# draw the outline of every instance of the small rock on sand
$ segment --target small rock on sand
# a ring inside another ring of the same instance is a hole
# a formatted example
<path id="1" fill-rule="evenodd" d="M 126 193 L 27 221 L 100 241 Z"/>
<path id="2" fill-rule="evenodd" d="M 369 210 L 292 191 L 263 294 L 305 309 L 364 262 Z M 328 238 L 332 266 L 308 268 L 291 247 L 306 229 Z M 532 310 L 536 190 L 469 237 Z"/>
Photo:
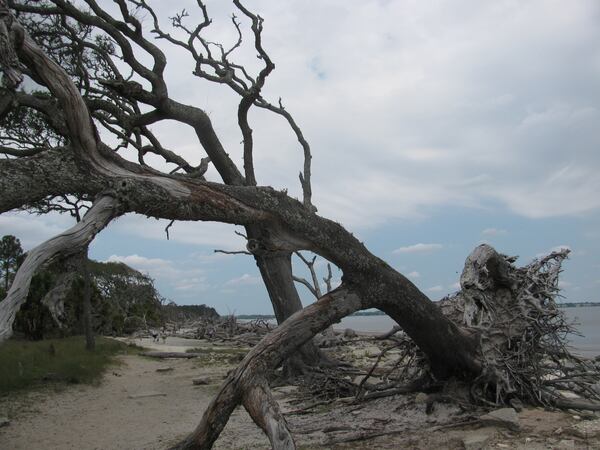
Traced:
<path id="1" fill-rule="evenodd" d="M 520 424 L 518 416 L 516 412 L 513 408 L 500 408 L 502 409 L 495 410 L 487 414 L 483 415 L 479 418 L 482 423 L 491 425 L 502 426 L 507 428 L 513 431 L 520 431 Z"/>
<path id="2" fill-rule="evenodd" d="M 348 328 L 344 330 L 344 337 L 349 338 L 354 338 L 358 335 L 357 334 L 353 329 Z"/>
<path id="3" fill-rule="evenodd" d="M 208 378 L 203 377 L 201 378 L 196 378 L 192 380 L 193 385 L 206 385 L 210 384 L 210 379 Z"/>
<path id="4" fill-rule="evenodd" d="M 0 417 L 0 427 L 8 426 L 10 423 L 9 419 L 5 417 Z"/>
<path id="5" fill-rule="evenodd" d="M 175 369 L 172 367 L 161 367 L 156 369 L 156 372 L 163 373 L 172 371 Z"/>

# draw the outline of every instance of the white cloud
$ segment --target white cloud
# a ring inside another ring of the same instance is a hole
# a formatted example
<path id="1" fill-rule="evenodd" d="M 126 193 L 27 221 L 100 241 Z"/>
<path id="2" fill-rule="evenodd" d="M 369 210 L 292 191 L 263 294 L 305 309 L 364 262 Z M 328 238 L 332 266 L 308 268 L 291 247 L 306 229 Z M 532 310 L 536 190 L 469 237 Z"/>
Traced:
<path id="1" fill-rule="evenodd" d="M 595 199 L 598 185 L 590 180 L 576 192 L 560 186 L 549 190 L 545 183 L 558 164 L 567 163 L 578 169 L 597 168 L 599 139 L 593 126 L 600 114 L 588 95 L 596 87 L 596 48 L 600 34 L 594 20 L 597 7 L 590 1 L 567 6 L 554 0 L 550 9 L 545 1 L 488 3 L 460 2 L 451 9 L 433 7 L 426 2 L 363 2 L 359 7 L 340 0 L 314 5 L 303 2 L 282 3 L 257 0 L 253 8 L 265 18 L 264 43 L 277 66 L 264 89 L 267 98 L 281 97 L 313 147 L 313 196 L 321 214 L 340 221 L 350 228 L 372 228 L 394 219 L 424 216 L 428 207 L 444 205 L 478 207 L 494 199 L 518 214 L 533 218 L 577 214 L 600 206 Z M 294 136 L 284 122 L 263 111 L 254 111 L 253 122 L 257 144 L 255 167 L 260 183 L 288 189 L 291 195 L 301 196 L 297 175 L 303 156 Z M 188 75 L 194 66 L 184 51 L 168 45 L 170 62 L 166 73 L 175 80 L 170 91 L 175 97 L 204 107 L 210 114 L 228 152 L 237 163 L 241 161 L 240 133 L 233 113 L 239 99 Z M 156 126 L 184 156 L 197 162 L 201 156 L 191 128 Z M 208 7 L 215 19 L 210 28 L 211 40 L 235 41 L 235 32 L 227 18 L 233 8 L 227 3 L 215 2 Z M 258 62 L 249 47 L 234 56 L 255 70 Z M 175 6 L 168 2 L 155 6 L 162 16 L 173 16 Z M 357 102 L 355 92 L 369 92 L 369 102 Z M 362 54 L 361 65 L 355 64 L 355 54 Z M 219 179 L 211 166 L 208 178 Z M 563 201 L 555 201 L 558 190 Z M 302 32 L 308 25 L 312 33 Z M 337 168 L 332 178 L 330 167 Z"/>
<path id="2" fill-rule="evenodd" d="M 237 227 L 227 224 L 208 222 L 175 222 L 169 229 L 170 241 L 208 247 L 212 249 L 235 250 L 245 250 L 245 240 L 234 233 Z M 171 221 L 151 219 L 135 214 L 128 214 L 114 223 L 110 228 L 111 232 L 116 232 L 124 235 L 133 236 L 162 241 L 166 241 L 165 227 Z"/>
<path id="3" fill-rule="evenodd" d="M 443 291 L 444 290 L 443 286 L 439 285 L 436 285 L 426 289 L 427 292 L 438 293 Z"/>
<path id="4" fill-rule="evenodd" d="M 460 282 L 456 282 L 452 284 L 449 287 L 450 290 L 457 291 L 461 289 L 461 287 Z"/>
<path id="5" fill-rule="evenodd" d="M 483 230 L 482 230 L 481 234 L 488 236 L 494 236 L 503 235 L 507 234 L 507 230 L 503 229 L 491 228 L 487 228 Z"/>
<path id="6" fill-rule="evenodd" d="M 402 247 L 396 249 L 391 253 L 398 254 L 426 253 L 434 252 L 443 248 L 443 244 L 431 243 L 418 243 L 413 245 Z"/>
<path id="7" fill-rule="evenodd" d="M 246 273 L 241 276 L 231 279 L 224 283 L 227 286 L 241 286 L 254 285 L 259 284 L 261 279 L 259 277 L 255 276 Z"/>
<path id="8" fill-rule="evenodd" d="M 574 285 L 570 282 L 563 280 L 559 280 L 558 285 L 559 288 L 561 289 L 565 289 L 573 286 Z"/>
<path id="9" fill-rule="evenodd" d="M 406 275 L 407 277 L 415 279 L 420 277 L 420 273 L 417 271 L 412 271 Z"/>
<path id="10" fill-rule="evenodd" d="M 120 262 L 130 266 L 137 270 L 145 273 L 170 271 L 173 270 L 173 265 L 171 261 L 158 258 L 148 258 L 135 254 L 124 256 L 115 255 L 113 254 L 107 258 L 106 262 Z"/>
<path id="11" fill-rule="evenodd" d="M 584 107 L 577 109 L 564 104 L 562 105 L 554 105 L 542 111 L 529 113 L 522 121 L 520 127 L 523 129 L 539 126 L 568 126 L 593 117 L 598 112 L 596 108 L 590 107 Z"/>
<path id="12" fill-rule="evenodd" d="M 208 290 L 209 286 L 205 272 L 188 261 L 178 261 L 177 263 L 173 261 L 159 258 L 149 258 L 135 254 L 123 256 L 117 255 L 112 255 L 105 261 L 112 262 L 122 262 L 139 271 L 148 275 L 160 284 L 164 283 L 167 286 L 176 291 L 183 292 L 188 291 L 191 293 Z"/>
<path id="13" fill-rule="evenodd" d="M 29 250 L 50 238 L 62 233 L 71 227 L 75 225 L 75 220 L 67 215 L 62 215 L 55 213 L 39 216 L 22 212 L 8 213 L 0 215 L 0 236 L 9 235 L 13 235 L 20 239 L 22 245 L 25 250 Z"/>

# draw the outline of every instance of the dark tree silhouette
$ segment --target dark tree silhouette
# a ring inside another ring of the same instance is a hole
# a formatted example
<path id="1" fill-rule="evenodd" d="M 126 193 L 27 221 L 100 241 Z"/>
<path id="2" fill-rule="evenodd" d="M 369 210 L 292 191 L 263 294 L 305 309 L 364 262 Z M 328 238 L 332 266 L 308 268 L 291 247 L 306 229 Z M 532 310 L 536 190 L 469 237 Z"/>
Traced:
<path id="1" fill-rule="evenodd" d="M 4 235 L 0 241 L 0 264 L 2 271 L 2 275 L 4 290 L 5 294 L 7 292 L 11 284 L 18 267 L 18 265 L 23 255 L 21 244 L 19 239 L 12 235 Z"/>

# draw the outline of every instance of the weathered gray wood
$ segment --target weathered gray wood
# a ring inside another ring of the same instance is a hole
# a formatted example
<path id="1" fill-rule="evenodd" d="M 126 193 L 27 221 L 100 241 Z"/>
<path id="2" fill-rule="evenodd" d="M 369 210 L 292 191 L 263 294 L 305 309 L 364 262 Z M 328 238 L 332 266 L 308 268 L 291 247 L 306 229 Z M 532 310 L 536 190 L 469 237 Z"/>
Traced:
<path id="1" fill-rule="evenodd" d="M 245 391 L 244 396 L 243 403 L 246 409 L 255 422 L 265 433 L 269 438 L 272 448 L 276 450 L 295 450 L 296 446 L 285 419 L 271 393 L 267 383 L 264 379 L 259 379 Z"/>
<path id="2" fill-rule="evenodd" d="M 210 449 L 224 427 L 230 415 L 238 404 L 242 402 L 246 393 L 263 382 L 263 375 L 279 366 L 286 357 L 297 348 L 316 334 L 347 315 L 364 307 L 360 298 L 344 286 L 340 287 L 295 314 L 260 341 L 245 357 L 235 370 L 231 372 L 223 383 L 218 393 L 204 413 L 201 422 L 193 433 L 185 441 L 172 448 L 177 449 Z M 264 412 L 276 415 L 271 418 L 260 419 L 261 409 L 257 406 L 247 405 L 252 409 L 253 418 L 261 428 L 266 421 L 279 424 L 273 429 L 283 425 L 274 412 Z"/>

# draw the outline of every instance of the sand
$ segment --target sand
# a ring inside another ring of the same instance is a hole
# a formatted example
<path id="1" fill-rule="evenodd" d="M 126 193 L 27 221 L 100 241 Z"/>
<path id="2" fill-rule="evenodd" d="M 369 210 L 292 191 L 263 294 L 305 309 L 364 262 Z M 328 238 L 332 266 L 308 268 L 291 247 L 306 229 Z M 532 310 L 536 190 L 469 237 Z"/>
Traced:
<path id="1" fill-rule="evenodd" d="M 228 349 L 216 348 L 204 341 L 169 338 L 166 344 L 145 340 L 136 342 L 154 350 L 177 351 L 200 347 L 216 350 L 211 358 L 156 360 L 133 355 L 119 357 L 121 364 L 108 370 L 98 386 L 70 386 L 58 392 L 51 390 L 39 391 L 9 399 L 0 408 L 0 415 L 10 410 L 11 424 L 0 429 L 0 449 L 86 450 L 91 449 L 113 450 L 164 449 L 179 441 L 196 426 L 227 372 L 235 365 L 226 356 Z M 322 409 L 317 408 L 312 414 L 287 414 L 287 421 L 300 449 L 457 449 L 464 448 L 464 440 L 484 440 L 487 448 L 535 449 L 572 448 L 600 448 L 600 440 L 591 436 L 575 436 L 568 431 L 579 423 L 594 424 L 580 416 L 531 408 L 519 414 L 522 430 L 516 433 L 501 427 L 458 426 L 447 426 L 465 420 L 465 415 L 454 405 L 438 404 L 432 414 L 426 414 L 424 404 L 420 403 L 415 395 L 389 397 L 356 405 L 342 402 Z M 216 449 L 238 449 L 269 448 L 268 440 L 253 423 L 243 408 L 237 408 L 215 446 Z M 286 414 L 299 407 L 288 402 L 295 387 L 286 386 L 274 389 L 274 393 Z M 367 440 L 340 442 L 362 434 L 376 434 L 381 432 L 394 433 Z M 191 380 L 197 377 L 209 378 L 209 385 L 194 386 Z"/>
<path id="2" fill-rule="evenodd" d="M 73 386 L 59 392 L 50 391 L 34 393 L 14 400 L 23 405 L 24 411 L 11 420 L 10 426 L 0 428 L 0 449 L 76 449 L 80 450 L 91 449 L 162 449 L 182 438 L 196 427 L 204 410 L 216 392 L 219 385 L 232 365 L 221 365 L 199 366 L 198 361 L 177 359 L 157 360 L 131 355 L 119 357 L 121 365 L 109 369 L 99 386 Z M 238 409 L 220 439 L 216 448 L 237 448 L 231 444 L 238 439 L 239 433 L 246 435 L 251 443 L 256 439 L 256 445 L 268 446 L 268 441 L 260 432 L 243 409 Z M 169 337 L 166 345 L 152 343 L 149 339 L 135 342 L 148 348 L 167 351 L 183 351 L 188 348 L 206 346 L 207 343 Z M 200 376 L 208 377 L 212 383 L 202 386 L 192 386 L 192 379 Z M 167 367 L 174 369 L 166 372 L 156 372 Z M 14 404 L 0 409 L 15 408 Z"/>

